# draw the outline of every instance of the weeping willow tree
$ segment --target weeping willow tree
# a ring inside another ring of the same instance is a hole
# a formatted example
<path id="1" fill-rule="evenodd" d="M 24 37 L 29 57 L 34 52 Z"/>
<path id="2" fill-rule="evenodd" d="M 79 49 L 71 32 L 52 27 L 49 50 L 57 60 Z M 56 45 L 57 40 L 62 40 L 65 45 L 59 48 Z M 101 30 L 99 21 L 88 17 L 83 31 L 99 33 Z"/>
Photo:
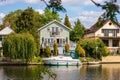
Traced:
<path id="1" fill-rule="evenodd" d="M 9 56 L 9 58 L 14 60 L 15 59 L 22 59 L 24 61 L 29 62 L 33 59 L 34 55 L 34 54 L 36 51 L 36 46 L 35 41 L 32 35 L 28 33 L 25 33 L 19 34 L 14 33 L 9 35 L 3 40 L 2 44 L 3 48 L 3 52 L 8 58 Z"/>
<path id="2" fill-rule="evenodd" d="M 102 16 L 104 20 L 109 19 L 114 23 L 118 24 L 118 21 L 116 15 L 119 14 L 120 14 L 119 8 L 120 7 L 116 4 L 117 0 L 110 0 L 109 2 L 107 1 L 106 0 L 104 5 L 97 3 L 93 0 L 91 0 L 96 6 L 100 7 L 104 10 L 105 10 L 104 14 L 102 14 Z"/>

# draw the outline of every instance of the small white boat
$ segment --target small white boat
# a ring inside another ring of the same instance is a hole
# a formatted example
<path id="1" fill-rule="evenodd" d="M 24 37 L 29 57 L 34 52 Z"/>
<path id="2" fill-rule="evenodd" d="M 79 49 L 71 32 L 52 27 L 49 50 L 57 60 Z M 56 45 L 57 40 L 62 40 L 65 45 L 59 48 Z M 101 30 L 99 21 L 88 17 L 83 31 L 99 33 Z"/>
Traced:
<path id="1" fill-rule="evenodd" d="M 51 56 L 53 57 L 45 58 L 43 60 L 45 65 L 59 66 L 77 66 L 81 65 L 81 61 L 80 63 L 79 59 L 72 59 L 72 57 L 68 56 Z"/>

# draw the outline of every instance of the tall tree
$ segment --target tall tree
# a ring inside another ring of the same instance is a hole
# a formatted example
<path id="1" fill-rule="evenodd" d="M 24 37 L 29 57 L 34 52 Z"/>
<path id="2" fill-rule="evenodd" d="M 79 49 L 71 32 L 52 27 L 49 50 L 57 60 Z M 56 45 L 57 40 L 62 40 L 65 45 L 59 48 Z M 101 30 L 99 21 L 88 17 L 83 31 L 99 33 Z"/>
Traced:
<path id="1" fill-rule="evenodd" d="M 70 40 L 73 41 L 77 41 L 82 38 L 83 38 L 85 29 L 83 25 L 81 23 L 79 19 L 78 19 L 76 23 L 75 21 L 75 25 L 74 28 L 70 33 Z"/>
<path id="2" fill-rule="evenodd" d="M 70 23 L 68 15 L 66 13 L 65 18 L 64 25 L 65 25 L 70 28 L 72 28 L 71 25 L 71 23 Z"/>
<path id="3" fill-rule="evenodd" d="M 16 32 L 19 33 L 24 32 L 28 32 L 34 36 L 37 46 L 37 51 L 36 55 L 39 54 L 40 46 L 39 46 L 40 44 L 39 40 L 39 36 L 37 32 L 38 28 L 41 24 L 39 22 L 39 13 L 35 12 L 33 9 L 28 7 L 27 9 L 22 12 L 20 16 L 18 16 L 18 20 L 17 18 L 15 25 L 16 24 L 17 27 Z"/>
<path id="4" fill-rule="evenodd" d="M 58 13 L 54 13 L 50 10 L 44 10 L 44 14 L 41 14 L 40 16 L 40 20 L 39 20 L 42 24 L 43 25 L 44 25 L 50 22 L 51 21 L 56 20 L 61 21 L 63 19 L 60 18 Z"/>
<path id="5" fill-rule="evenodd" d="M 61 0 L 49 0 L 48 4 L 46 1 L 47 0 L 40 0 L 43 1 L 45 3 L 46 7 L 46 9 L 52 10 L 53 13 L 56 13 L 62 11 L 62 12 L 66 12 L 66 9 L 63 7 L 62 2 Z"/>
<path id="6" fill-rule="evenodd" d="M 8 21 L 10 23 L 10 27 L 15 31 L 16 31 L 17 27 L 15 23 L 18 17 L 19 16 L 20 16 L 23 11 L 24 10 L 17 10 L 13 12 L 11 12 L 5 16 L 3 20 L 3 24 L 2 27 L 5 27 L 5 23 Z"/>
<path id="7" fill-rule="evenodd" d="M 91 0 L 96 6 L 100 7 L 104 10 L 105 10 L 104 14 L 102 16 L 104 20 L 109 19 L 113 22 L 118 24 L 118 21 L 116 15 L 119 14 L 120 14 L 119 8 L 120 7 L 116 4 L 117 0 L 111 0 L 108 2 L 109 1 L 105 1 L 105 5 L 100 4 L 95 2 L 96 1 Z"/>

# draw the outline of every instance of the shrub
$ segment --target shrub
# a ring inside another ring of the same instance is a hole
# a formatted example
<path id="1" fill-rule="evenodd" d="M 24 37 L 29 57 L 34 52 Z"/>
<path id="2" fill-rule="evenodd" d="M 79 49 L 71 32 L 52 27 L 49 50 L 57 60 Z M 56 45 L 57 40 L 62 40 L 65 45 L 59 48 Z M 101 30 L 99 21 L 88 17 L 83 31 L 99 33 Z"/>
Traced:
<path id="1" fill-rule="evenodd" d="M 54 54 L 52 55 L 58 56 L 59 52 L 58 54 L 58 46 L 57 42 L 54 42 Z"/>
<path id="2" fill-rule="evenodd" d="M 50 46 L 46 46 L 45 51 L 45 56 L 47 57 L 51 56 L 51 47 Z"/>
<path id="3" fill-rule="evenodd" d="M 102 56 L 107 55 L 107 50 L 105 50 L 106 48 L 105 49 L 105 44 L 103 43 L 101 39 L 97 38 L 99 39 L 90 39 L 86 38 L 88 39 L 83 39 L 79 41 L 79 43 L 84 49 L 87 54 L 86 53 L 86 57 L 91 57 L 97 59 L 101 59 Z"/>
<path id="4" fill-rule="evenodd" d="M 85 55 L 85 50 L 79 45 L 81 44 L 77 44 L 76 49 L 75 47 L 75 52 L 79 54 L 78 55 L 82 56 L 83 58 Z"/>
<path id="5" fill-rule="evenodd" d="M 67 54 L 70 50 L 70 47 L 68 43 L 66 43 L 65 46 L 65 51 Z"/>

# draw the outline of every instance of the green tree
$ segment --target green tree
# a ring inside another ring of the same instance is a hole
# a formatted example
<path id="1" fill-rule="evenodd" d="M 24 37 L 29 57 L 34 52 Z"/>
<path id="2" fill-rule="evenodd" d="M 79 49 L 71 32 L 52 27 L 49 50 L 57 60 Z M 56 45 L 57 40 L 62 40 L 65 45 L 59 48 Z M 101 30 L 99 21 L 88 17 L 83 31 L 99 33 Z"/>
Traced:
<path id="1" fill-rule="evenodd" d="M 101 7 L 104 11 L 105 9 L 105 12 L 102 16 L 104 20 L 110 19 L 113 23 L 117 23 L 118 25 L 118 21 L 116 15 L 119 14 L 120 14 L 119 8 L 120 7 L 116 4 L 117 0 L 110 0 L 109 2 L 107 1 L 106 0 L 104 5 L 101 5 L 101 4 L 94 2 L 96 1 L 91 0 L 96 6 Z"/>
<path id="2" fill-rule="evenodd" d="M 79 39 L 83 38 L 85 30 L 84 26 L 82 25 L 79 19 L 78 19 L 76 23 L 75 21 L 75 25 L 74 28 L 70 33 L 70 40 L 73 41 L 79 41 Z"/>
<path id="3" fill-rule="evenodd" d="M 42 24 L 43 25 L 44 25 L 50 22 L 51 21 L 56 20 L 61 21 L 63 19 L 60 18 L 58 13 L 54 13 L 50 10 L 44 10 L 44 14 L 41 14 L 40 17 L 40 21 Z"/>
<path id="4" fill-rule="evenodd" d="M 56 13 L 62 11 L 62 12 L 66 12 L 66 10 L 63 6 L 61 0 L 49 0 L 49 4 L 44 0 L 40 0 L 43 1 L 45 3 L 46 7 L 46 9 L 52 10 L 53 13 Z"/>
<path id="5" fill-rule="evenodd" d="M 36 44 L 32 35 L 28 33 L 26 33 L 18 34 L 14 33 L 9 35 L 3 40 L 2 44 L 3 48 L 3 53 L 8 57 L 11 59 L 21 59 L 27 62 L 33 61 L 32 60 L 36 52 Z"/>
<path id="6" fill-rule="evenodd" d="M 65 17 L 64 26 L 65 24 L 68 28 L 72 28 L 71 25 L 71 23 L 70 23 L 68 15 L 66 13 Z"/>
<path id="7" fill-rule="evenodd" d="M 15 10 L 17 11 L 11 12 L 4 17 L 2 27 L 5 27 L 6 22 L 8 21 L 10 23 L 10 27 L 15 31 L 16 31 L 17 27 L 15 23 L 18 18 L 18 16 L 20 16 L 23 11 L 21 10 Z"/>
<path id="8" fill-rule="evenodd" d="M 33 35 L 37 45 L 37 51 L 36 56 L 38 56 L 40 52 L 40 45 L 39 47 L 40 43 L 39 36 L 37 32 L 38 29 L 41 24 L 39 22 L 39 13 L 35 12 L 33 9 L 28 7 L 27 9 L 22 12 L 20 16 L 18 16 L 18 20 L 17 18 L 15 25 L 16 24 L 17 27 L 16 32 L 19 33 L 24 32 L 28 32 Z"/>
<path id="9" fill-rule="evenodd" d="M 105 48 L 105 44 L 103 43 L 101 39 L 92 39 L 84 38 L 86 39 L 81 39 L 79 43 L 83 48 L 87 54 L 86 55 L 87 57 L 91 57 L 97 59 L 101 59 L 101 57 L 108 54 L 108 53 Z"/>

